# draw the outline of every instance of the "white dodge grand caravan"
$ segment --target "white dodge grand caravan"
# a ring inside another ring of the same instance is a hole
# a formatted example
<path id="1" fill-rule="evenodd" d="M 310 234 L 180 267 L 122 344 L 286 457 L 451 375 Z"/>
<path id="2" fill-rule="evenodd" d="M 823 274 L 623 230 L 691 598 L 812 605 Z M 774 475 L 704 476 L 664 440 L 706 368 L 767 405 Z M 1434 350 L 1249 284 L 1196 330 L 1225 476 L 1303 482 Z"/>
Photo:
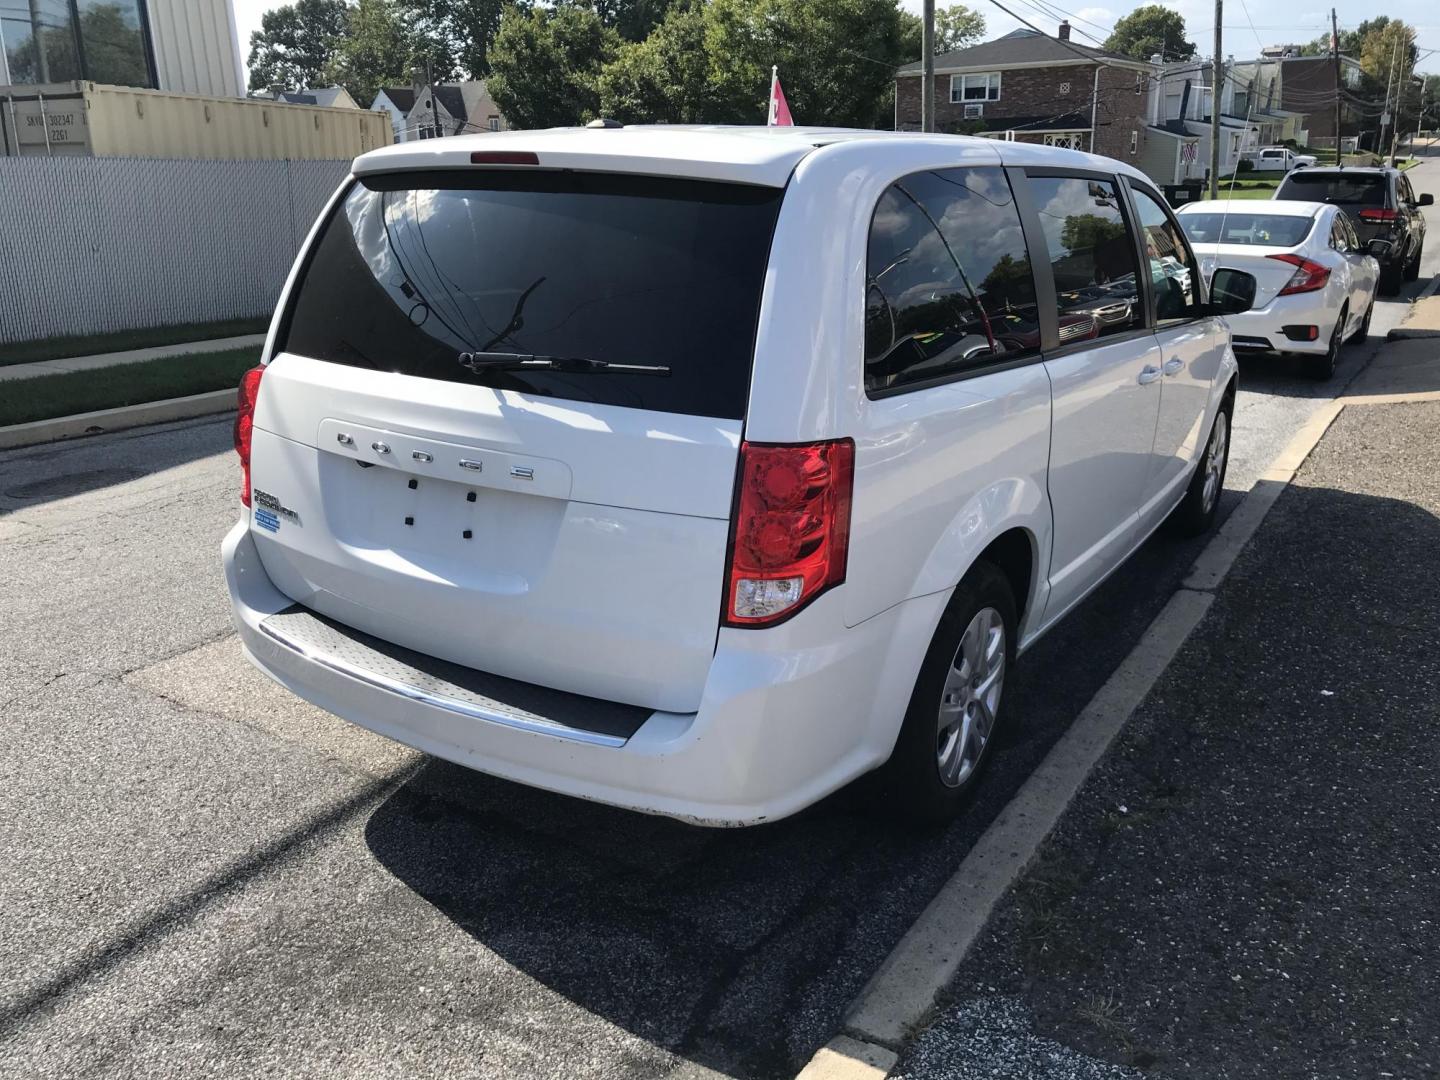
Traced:
<path id="1" fill-rule="evenodd" d="M 252 661 L 294 693 L 355 723 L 456 763 L 555 791 L 706 824 L 745 824 L 785 817 L 875 768 L 892 797 L 927 818 L 954 813 L 985 759 L 1013 661 L 1170 517 L 1192 531 L 1211 525 L 1225 473 L 1236 367 L 1222 313 L 1246 307 L 1247 275 L 1219 270 L 1211 301 L 1183 233 L 1147 178 L 1122 163 L 1067 150 L 971 138 L 789 128 L 617 128 L 613 126 L 411 142 L 363 155 L 307 240 L 284 289 L 259 366 L 244 377 L 235 429 L 245 513 L 222 549 L 238 632 Z"/>

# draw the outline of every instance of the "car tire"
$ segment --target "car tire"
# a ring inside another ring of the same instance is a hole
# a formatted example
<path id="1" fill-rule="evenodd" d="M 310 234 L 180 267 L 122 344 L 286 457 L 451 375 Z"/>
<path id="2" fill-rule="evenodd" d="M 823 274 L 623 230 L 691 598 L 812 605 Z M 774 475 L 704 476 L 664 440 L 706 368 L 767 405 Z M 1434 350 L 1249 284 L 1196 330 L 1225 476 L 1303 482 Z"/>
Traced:
<path id="1" fill-rule="evenodd" d="M 1418 279 L 1420 270 L 1423 248 L 1423 242 L 1417 247 L 1412 259 L 1406 263 L 1404 274 L 1404 280 L 1408 282 L 1412 282 Z"/>
<path id="2" fill-rule="evenodd" d="M 1002 721 L 1006 675 L 1014 661 L 1018 622 L 1014 595 L 1006 576 L 997 566 L 983 560 L 976 563 L 959 583 L 945 608 L 920 669 L 892 755 L 876 776 L 875 794 L 884 810 L 921 823 L 942 823 L 955 817 L 967 804 L 989 755 Z"/>
<path id="3" fill-rule="evenodd" d="M 1379 295 L 1394 296 L 1399 294 L 1403 287 L 1405 272 L 1405 265 L 1401 262 L 1390 262 L 1382 264 L 1379 277 L 1378 288 Z"/>
<path id="4" fill-rule="evenodd" d="M 1227 396 L 1223 401 L 1185 494 L 1168 519 L 1167 524 L 1171 532 L 1184 537 L 1202 536 L 1214 526 L 1227 469 L 1231 427 L 1233 416 L 1233 397 Z"/>
<path id="5" fill-rule="evenodd" d="M 1305 356 L 1302 360 L 1304 375 L 1317 381 L 1327 381 L 1333 377 L 1337 368 L 1339 352 L 1344 339 L 1343 329 L 1348 317 L 1348 308 L 1342 308 L 1330 338 L 1326 353 L 1319 356 Z"/>

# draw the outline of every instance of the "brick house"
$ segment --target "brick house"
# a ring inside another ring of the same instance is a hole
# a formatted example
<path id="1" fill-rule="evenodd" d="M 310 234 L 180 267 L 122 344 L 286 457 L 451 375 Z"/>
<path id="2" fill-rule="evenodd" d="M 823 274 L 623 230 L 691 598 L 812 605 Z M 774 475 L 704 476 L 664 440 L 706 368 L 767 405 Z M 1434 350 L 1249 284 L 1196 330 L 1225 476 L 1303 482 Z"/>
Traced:
<path id="1" fill-rule="evenodd" d="M 1333 57 L 1288 55 L 1281 58 L 1281 108 L 1308 112 L 1309 145 L 1319 147 L 1333 147 L 1335 143 L 1335 124 L 1333 103 L 1336 96 L 1336 66 Z M 1357 60 L 1343 54 L 1339 57 L 1342 83 L 1347 93 L 1341 96 L 1341 121 L 1343 138 L 1361 136 L 1364 115 L 1356 103 L 1362 84 L 1362 68 Z"/>
<path id="2" fill-rule="evenodd" d="M 1057 38 L 1022 29 L 995 40 L 935 57 L 936 130 L 1072 147 L 1127 160 L 1138 159 L 1146 148 L 1150 92 L 1155 65 L 1069 41 L 1069 22 L 1061 22 Z M 921 119 L 921 65 L 918 61 L 897 70 L 895 122 L 896 130 L 919 130 Z"/>

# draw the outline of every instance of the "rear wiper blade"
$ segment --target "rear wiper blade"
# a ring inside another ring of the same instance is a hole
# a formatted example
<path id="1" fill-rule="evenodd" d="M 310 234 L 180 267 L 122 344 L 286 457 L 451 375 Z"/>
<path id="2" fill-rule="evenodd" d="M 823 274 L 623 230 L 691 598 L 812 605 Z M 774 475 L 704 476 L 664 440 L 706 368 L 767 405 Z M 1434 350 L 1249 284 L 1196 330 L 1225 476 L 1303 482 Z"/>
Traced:
<path id="1" fill-rule="evenodd" d="M 549 370 L 565 372 L 593 372 L 604 371 L 627 374 L 668 376 L 672 371 L 668 365 L 654 365 L 615 363 L 586 357 L 565 357 L 553 355 L 487 351 L 461 352 L 458 357 L 460 365 L 474 372 L 486 370 Z"/>

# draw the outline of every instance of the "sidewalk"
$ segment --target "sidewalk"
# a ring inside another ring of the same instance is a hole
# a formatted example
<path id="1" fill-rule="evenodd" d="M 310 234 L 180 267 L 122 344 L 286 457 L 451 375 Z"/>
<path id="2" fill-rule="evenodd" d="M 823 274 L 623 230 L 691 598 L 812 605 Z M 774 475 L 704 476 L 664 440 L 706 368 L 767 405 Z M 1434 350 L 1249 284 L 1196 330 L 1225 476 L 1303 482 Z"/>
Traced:
<path id="1" fill-rule="evenodd" d="M 66 372 L 82 371 L 134 363 L 166 357 L 216 352 L 261 345 L 265 339 L 264 333 L 153 347 L 12 365 L 0 366 L 0 382 Z"/>
<path id="2" fill-rule="evenodd" d="M 1004 903 L 950 988 L 949 1004 L 906 1051 L 893 1075 L 908 1079 L 1183 1076 L 1187 1078 L 1414 1077 L 1440 1072 L 1440 756 L 1440 341 L 1412 340 L 1388 344 L 1346 397 L 1349 402 L 1277 503 L 1217 594 L 1209 612 L 1096 770 L 1037 860 Z"/>

